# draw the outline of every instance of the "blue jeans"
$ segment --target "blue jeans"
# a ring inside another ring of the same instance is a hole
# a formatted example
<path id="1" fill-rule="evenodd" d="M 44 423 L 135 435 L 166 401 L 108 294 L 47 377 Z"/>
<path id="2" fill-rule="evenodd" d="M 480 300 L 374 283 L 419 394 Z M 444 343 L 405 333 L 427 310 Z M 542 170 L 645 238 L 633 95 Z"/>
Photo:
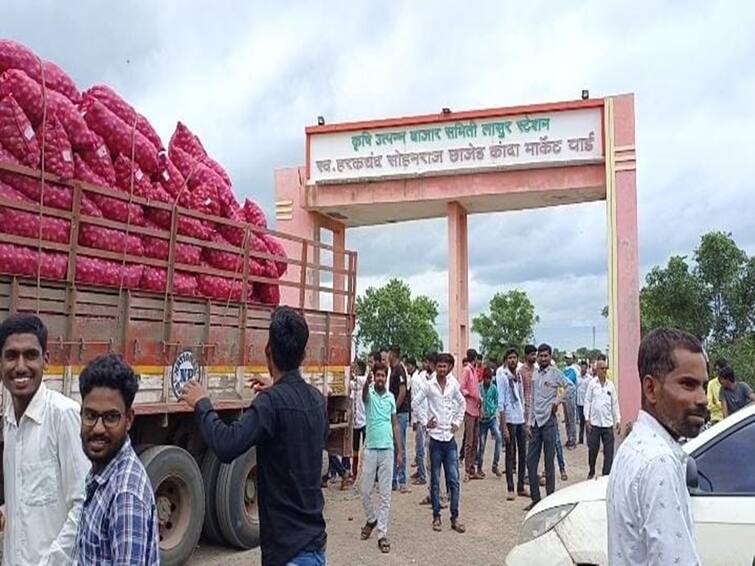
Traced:
<path id="1" fill-rule="evenodd" d="M 556 443 L 555 447 L 559 468 L 560 473 L 563 473 L 565 470 L 565 463 L 563 453 L 563 447 L 558 426 L 556 426 Z"/>
<path id="2" fill-rule="evenodd" d="M 326 566 L 327 562 L 325 550 L 319 550 L 317 551 L 303 551 L 287 562 L 286 566 Z"/>
<path id="3" fill-rule="evenodd" d="M 479 426 L 480 432 L 480 438 L 477 459 L 477 466 L 479 470 L 482 470 L 485 449 L 488 433 L 490 430 L 495 440 L 495 448 L 493 462 L 492 466 L 494 470 L 498 469 L 500 457 L 502 439 L 497 418 L 494 417 L 488 421 L 480 420 Z"/>
<path id="4" fill-rule="evenodd" d="M 417 428 L 415 432 L 415 460 L 417 467 L 417 471 L 418 479 L 425 482 L 427 478 L 425 464 L 425 453 L 426 431 L 425 427 L 420 423 L 416 423 Z"/>
<path id="5" fill-rule="evenodd" d="M 444 470 L 446 485 L 450 498 L 450 511 L 452 520 L 458 519 L 459 511 L 460 488 L 459 479 L 459 452 L 455 439 L 444 442 L 430 438 L 429 445 L 431 468 L 431 499 L 434 518 L 439 518 L 441 509 L 440 498 L 440 470 L 442 465 Z"/>
<path id="6" fill-rule="evenodd" d="M 331 479 L 337 476 L 344 478 L 347 474 L 348 470 L 337 456 L 331 455 L 329 453 L 329 466 L 328 475 L 323 479 Z"/>
<path id="7" fill-rule="evenodd" d="M 409 423 L 409 412 L 405 413 L 397 413 L 397 418 L 399 426 L 399 432 L 401 436 L 402 460 L 402 466 L 398 467 L 396 459 L 394 461 L 393 482 L 393 488 L 396 489 L 407 485 L 406 465 L 406 446 L 407 430 Z"/>

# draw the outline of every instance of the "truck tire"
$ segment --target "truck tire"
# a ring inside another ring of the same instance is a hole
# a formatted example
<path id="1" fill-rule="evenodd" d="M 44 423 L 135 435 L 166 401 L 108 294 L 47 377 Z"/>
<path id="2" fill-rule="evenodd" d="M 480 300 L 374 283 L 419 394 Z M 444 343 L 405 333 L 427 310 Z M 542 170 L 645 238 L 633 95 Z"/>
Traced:
<path id="1" fill-rule="evenodd" d="M 248 549 L 258 546 L 260 542 L 259 523 L 257 500 L 257 479 L 256 450 L 253 448 L 229 464 L 222 464 L 218 476 L 216 490 L 216 509 L 221 532 L 228 543 L 240 549 Z"/>
<path id="2" fill-rule="evenodd" d="M 177 446 L 164 445 L 147 448 L 140 457 L 154 490 L 159 526 L 160 563 L 165 566 L 176 566 L 184 564 L 192 554 L 199 540 L 204 519 L 205 498 L 201 472 L 194 458 L 185 450 Z"/>
<path id="3" fill-rule="evenodd" d="M 205 511 L 202 534 L 207 541 L 220 545 L 227 544 L 220 529 L 215 502 L 215 496 L 219 470 L 222 464 L 209 447 L 202 458 L 201 471 L 204 486 L 205 500 Z"/>

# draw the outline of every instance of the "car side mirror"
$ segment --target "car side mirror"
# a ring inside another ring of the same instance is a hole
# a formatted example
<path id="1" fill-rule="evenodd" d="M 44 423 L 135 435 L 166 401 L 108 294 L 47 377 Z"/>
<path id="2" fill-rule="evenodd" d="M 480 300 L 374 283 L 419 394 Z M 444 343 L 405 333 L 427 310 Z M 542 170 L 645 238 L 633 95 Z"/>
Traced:
<path id="1" fill-rule="evenodd" d="M 688 489 L 690 493 L 693 493 L 699 491 L 699 477 L 696 462 L 693 457 L 688 457 L 686 465 L 686 484 Z"/>

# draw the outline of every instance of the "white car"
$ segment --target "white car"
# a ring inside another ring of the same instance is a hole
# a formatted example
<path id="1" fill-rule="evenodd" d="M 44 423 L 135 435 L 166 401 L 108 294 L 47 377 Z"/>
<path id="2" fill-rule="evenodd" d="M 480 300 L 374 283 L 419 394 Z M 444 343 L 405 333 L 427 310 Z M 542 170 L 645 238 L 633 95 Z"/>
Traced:
<path id="1" fill-rule="evenodd" d="M 691 495 L 699 554 L 704 565 L 755 566 L 755 405 L 749 405 L 685 443 L 683 448 L 691 457 L 688 461 L 687 482 Z M 520 543 L 506 557 L 506 566 L 607 565 L 606 491 L 609 478 L 603 477 L 596 480 L 588 480 L 558 491 L 544 499 L 528 513 L 523 524 Z"/>

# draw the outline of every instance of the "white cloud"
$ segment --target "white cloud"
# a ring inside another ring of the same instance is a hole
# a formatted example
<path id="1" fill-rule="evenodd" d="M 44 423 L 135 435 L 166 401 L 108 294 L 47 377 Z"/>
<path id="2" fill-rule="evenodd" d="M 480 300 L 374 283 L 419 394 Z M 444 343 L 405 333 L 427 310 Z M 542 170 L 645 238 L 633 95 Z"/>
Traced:
<path id="1" fill-rule="evenodd" d="M 74 8 L 52 1 L 5 0 L 1 34 L 22 41 L 68 70 L 83 88 L 95 82 L 110 82 L 153 121 L 166 141 L 179 118 L 199 134 L 209 151 L 231 171 L 239 196 L 254 195 L 272 214 L 274 168 L 304 163 L 304 127 L 321 114 L 330 122 L 425 113 L 448 107 L 458 110 L 577 98 L 583 87 L 596 96 L 632 91 L 636 93 L 640 256 L 645 271 L 672 253 L 690 253 L 703 232 L 713 229 L 729 230 L 748 252 L 755 252 L 755 192 L 750 125 L 755 123 L 755 75 L 751 71 L 755 50 L 755 5 L 746 2 L 636 3 L 477 2 L 474 6 L 450 1 L 275 3 L 228 1 L 212 7 L 205 2 L 135 2 L 115 4 L 81 1 Z M 599 313 L 605 302 L 605 223 L 601 203 L 540 211 L 477 216 L 470 219 L 471 307 L 474 313 L 485 306 L 494 292 L 520 286 L 529 292 L 542 318 L 536 337 L 572 347 L 592 343 L 592 326 L 605 333 Z M 427 293 L 441 303 L 440 331 L 446 336 L 446 227 L 443 219 L 353 231 L 348 242 L 360 251 L 360 290 L 393 275 L 408 278 L 415 292 Z"/>

